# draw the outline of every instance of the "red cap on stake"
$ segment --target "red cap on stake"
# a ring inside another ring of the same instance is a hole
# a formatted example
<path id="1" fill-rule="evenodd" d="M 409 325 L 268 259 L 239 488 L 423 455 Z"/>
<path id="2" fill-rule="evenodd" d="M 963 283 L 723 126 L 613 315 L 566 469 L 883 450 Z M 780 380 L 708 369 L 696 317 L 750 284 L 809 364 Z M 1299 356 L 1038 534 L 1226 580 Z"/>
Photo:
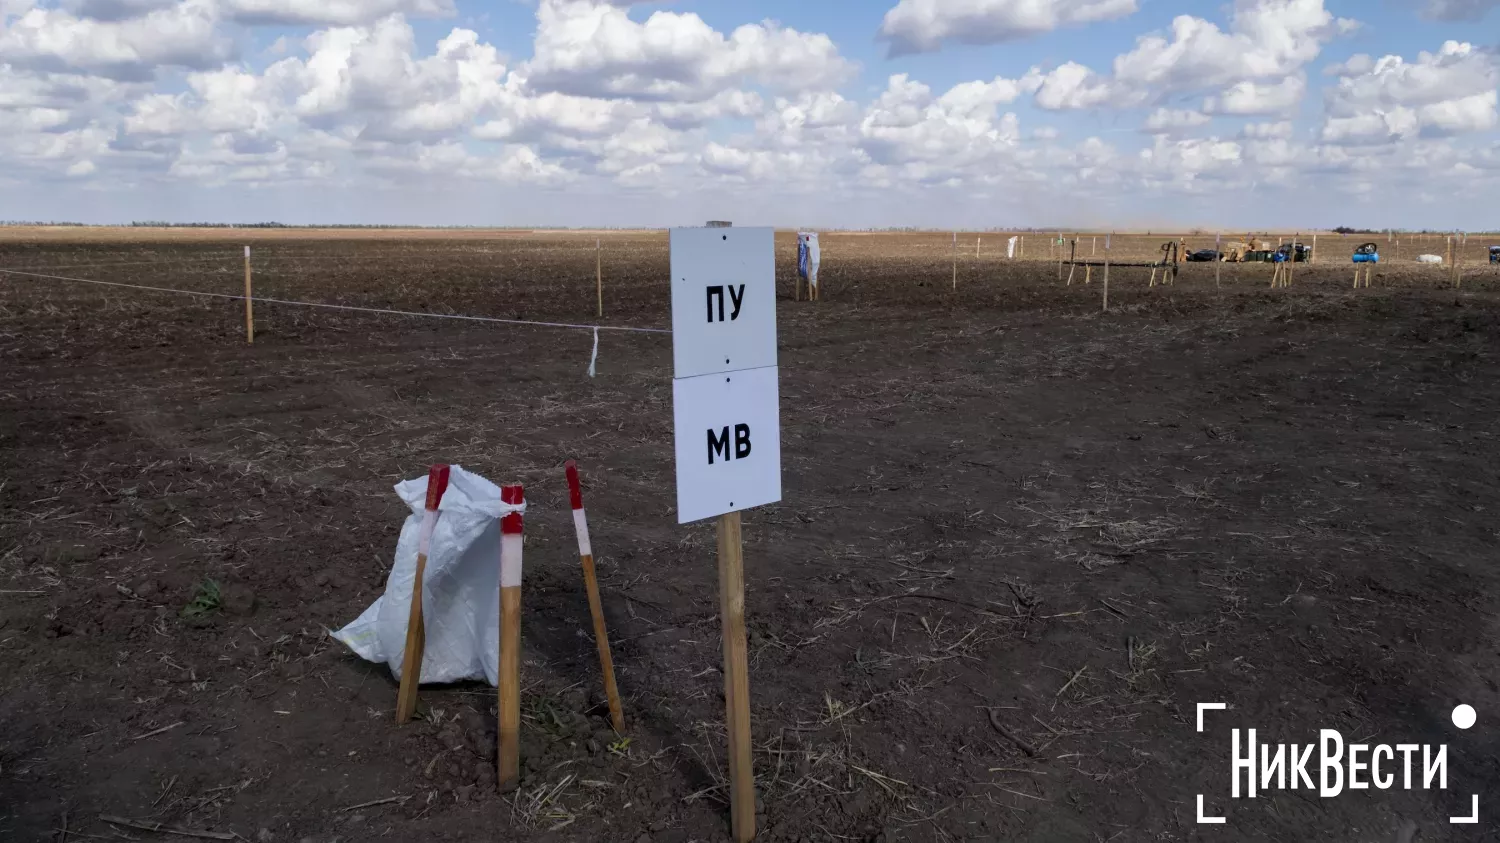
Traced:
<path id="1" fill-rule="evenodd" d="M 449 483 L 451 467 L 446 464 L 439 464 L 431 466 L 429 472 L 425 506 L 426 511 L 436 511 Z"/>
<path id="2" fill-rule="evenodd" d="M 521 534 L 523 530 L 523 516 L 519 513 L 511 513 L 502 517 L 501 522 L 502 534 Z M 518 505 L 524 503 L 524 497 L 523 486 L 519 485 L 502 486 L 501 493 L 501 499 L 504 504 Z"/>
<path id="3" fill-rule="evenodd" d="M 571 508 L 575 510 L 583 509 L 579 476 L 575 460 L 568 460 L 565 464 L 566 476 L 569 487 Z"/>

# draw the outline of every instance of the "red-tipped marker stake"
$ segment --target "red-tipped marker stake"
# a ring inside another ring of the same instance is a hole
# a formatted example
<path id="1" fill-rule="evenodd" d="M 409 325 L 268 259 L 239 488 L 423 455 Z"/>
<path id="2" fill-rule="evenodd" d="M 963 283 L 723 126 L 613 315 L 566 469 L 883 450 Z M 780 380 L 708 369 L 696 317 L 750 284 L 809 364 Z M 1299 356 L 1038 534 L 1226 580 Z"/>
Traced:
<path id="1" fill-rule="evenodd" d="M 397 724 L 405 724 L 416 712 L 421 667 L 425 646 L 425 636 L 422 601 L 424 576 L 431 540 L 438 518 L 438 507 L 449 483 L 450 465 L 433 465 L 429 472 L 424 516 L 418 542 L 418 553 L 411 600 L 396 714 Z"/>
<path id="2" fill-rule="evenodd" d="M 520 626 L 523 536 L 523 517 L 518 511 L 501 517 L 500 592 L 500 642 L 498 688 L 498 787 L 501 792 L 513 791 L 519 785 L 519 704 Z M 521 485 L 502 486 L 502 502 L 515 506 L 524 505 L 524 491 Z"/>
<path id="3" fill-rule="evenodd" d="M 570 459 L 565 465 L 571 504 L 590 612 L 592 620 L 605 691 L 608 702 L 612 727 L 618 733 L 624 733 L 622 708 L 615 679 L 606 626 L 599 593 L 586 516 L 581 497 L 581 487 L 576 463 Z"/>

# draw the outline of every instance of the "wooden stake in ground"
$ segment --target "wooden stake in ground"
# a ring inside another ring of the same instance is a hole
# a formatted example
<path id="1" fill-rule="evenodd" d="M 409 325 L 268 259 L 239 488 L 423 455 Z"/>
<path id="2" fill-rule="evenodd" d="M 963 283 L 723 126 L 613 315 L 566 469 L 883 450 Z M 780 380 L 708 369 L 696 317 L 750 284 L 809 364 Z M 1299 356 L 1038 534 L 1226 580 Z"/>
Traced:
<path id="1" fill-rule="evenodd" d="M 956 271 L 958 255 L 958 251 L 956 235 L 956 230 L 953 234 L 953 268 L 952 287 L 953 291 L 956 291 Z"/>
<path id="2" fill-rule="evenodd" d="M 1315 262 L 1317 259 L 1317 233 L 1314 231 L 1311 246 L 1311 251 L 1309 255 L 1309 263 Z"/>
<path id="3" fill-rule="evenodd" d="M 1091 257 L 1097 255 L 1097 235 L 1091 237 Z"/>
<path id="4" fill-rule="evenodd" d="M 1220 289 L 1220 281 L 1223 258 L 1220 248 L 1222 233 L 1216 234 L 1214 251 L 1216 256 L 1215 261 L 1215 285 L 1216 289 Z"/>
<path id="5" fill-rule="evenodd" d="M 1106 238 L 1106 254 L 1103 271 L 1102 287 L 1103 289 L 1103 312 L 1108 312 L 1109 282 L 1110 252 L 1110 237 Z"/>
<path id="6" fill-rule="evenodd" d="M 251 266 L 250 259 L 251 250 L 249 246 L 244 246 L 244 294 L 247 343 L 252 345 L 254 341 L 254 327 Z"/>
<path id="7" fill-rule="evenodd" d="M 431 466 L 429 471 L 423 520 L 418 540 L 418 552 L 412 590 L 395 722 L 403 725 L 416 713 L 421 669 L 425 646 L 425 636 L 423 612 L 423 584 L 431 539 L 439 517 L 438 508 L 449 482 L 451 466 L 444 464 Z"/>
<path id="8" fill-rule="evenodd" d="M 514 790 L 519 784 L 519 724 L 521 601 L 523 536 L 523 515 L 516 510 L 501 517 L 500 590 L 500 626 L 498 684 L 498 787 L 502 793 Z M 521 485 L 502 486 L 502 503 L 515 507 L 524 506 L 524 491 Z"/>
<path id="9" fill-rule="evenodd" d="M 596 239 L 596 281 L 597 315 L 603 317 L 602 294 L 602 247 L 600 239 Z"/>
<path id="10" fill-rule="evenodd" d="M 612 726 L 616 733 L 624 734 L 624 724 L 621 704 L 615 678 L 606 625 L 599 592 L 586 515 L 581 496 L 581 486 L 576 464 L 572 459 L 564 465 L 570 493 L 570 500 L 591 617 L 604 687 L 608 703 Z"/>
<path id="11" fill-rule="evenodd" d="M 752 762 L 751 728 L 749 702 L 747 644 L 744 623 L 744 587 L 740 512 L 735 511 L 719 516 L 718 533 L 719 573 L 726 711 L 732 826 L 734 843 L 747 843 L 755 837 L 755 792 Z"/>
<path id="12" fill-rule="evenodd" d="M 800 301 L 801 282 L 802 278 L 801 273 L 801 260 L 803 245 L 802 235 L 799 231 L 797 235 L 796 265 L 794 269 L 794 301 Z M 811 300 L 811 287 L 809 284 L 809 300 Z"/>

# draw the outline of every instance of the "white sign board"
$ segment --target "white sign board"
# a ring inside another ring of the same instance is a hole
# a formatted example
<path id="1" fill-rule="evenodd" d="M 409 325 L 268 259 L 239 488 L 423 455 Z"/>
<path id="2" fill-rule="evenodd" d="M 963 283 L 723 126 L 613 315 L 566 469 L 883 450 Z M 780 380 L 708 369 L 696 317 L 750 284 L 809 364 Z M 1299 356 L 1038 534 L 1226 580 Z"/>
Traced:
<path id="1" fill-rule="evenodd" d="M 764 368 L 679 379 L 673 381 L 678 521 L 682 524 L 781 500 L 778 367 Z"/>
<path id="2" fill-rule="evenodd" d="M 769 228 L 679 228 L 670 231 L 670 251 L 675 378 L 777 365 L 775 310 L 775 279 L 773 230 Z"/>
<path id="3" fill-rule="evenodd" d="M 712 228 L 674 229 L 670 233 L 675 376 L 673 384 L 678 523 L 688 523 L 781 500 L 779 408 L 779 373 L 776 348 L 773 229 Z"/>

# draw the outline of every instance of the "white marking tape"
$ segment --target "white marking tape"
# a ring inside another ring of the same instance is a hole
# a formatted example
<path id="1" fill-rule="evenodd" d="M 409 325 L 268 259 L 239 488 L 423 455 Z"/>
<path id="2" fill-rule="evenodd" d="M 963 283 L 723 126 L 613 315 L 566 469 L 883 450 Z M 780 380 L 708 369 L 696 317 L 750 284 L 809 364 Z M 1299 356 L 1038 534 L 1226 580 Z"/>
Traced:
<path id="1" fill-rule="evenodd" d="M 433 318 L 489 323 L 577 329 L 643 333 L 668 334 L 672 333 L 670 329 L 546 322 L 463 315 L 405 311 L 255 297 L 251 297 L 252 302 L 391 315 Z M 239 295 L 175 289 L 78 278 L 7 269 L 0 269 L 0 273 L 107 286 L 239 301 L 243 301 L 245 296 Z"/>
<path id="2" fill-rule="evenodd" d="M 598 328 L 596 327 L 593 334 L 593 346 L 588 369 L 588 375 L 591 379 L 596 376 L 596 364 L 598 353 L 598 345 L 599 341 Z"/>
<path id="3" fill-rule="evenodd" d="M 425 556 L 429 554 L 431 541 L 438 518 L 438 510 L 424 510 L 424 515 L 420 530 L 418 542 L 418 554 Z"/>
<path id="4" fill-rule="evenodd" d="M 502 588 L 519 587 L 522 583 L 522 558 L 523 534 L 503 534 L 501 546 L 501 566 L 500 583 Z"/>
<path id="5" fill-rule="evenodd" d="M 572 511 L 579 548 L 580 555 L 587 556 L 592 556 L 591 546 L 585 510 L 580 508 Z"/>

